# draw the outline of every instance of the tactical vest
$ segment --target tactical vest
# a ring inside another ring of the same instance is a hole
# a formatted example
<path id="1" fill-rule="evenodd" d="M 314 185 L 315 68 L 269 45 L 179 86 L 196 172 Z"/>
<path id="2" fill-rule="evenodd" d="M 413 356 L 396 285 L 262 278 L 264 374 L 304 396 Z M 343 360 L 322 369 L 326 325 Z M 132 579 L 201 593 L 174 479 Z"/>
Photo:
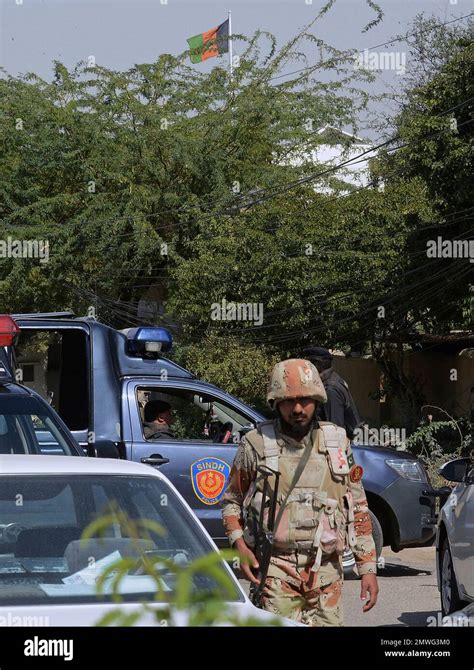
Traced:
<path id="1" fill-rule="evenodd" d="M 316 560 L 312 570 L 319 568 L 323 555 L 343 554 L 346 544 L 352 547 L 355 543 L 353 502 L 349 479 L 349 465 L 347 459 L 347 449 L 348 441 L 344 429 L 327 422 L 319 422 L 320 430 L 313 430 L 311 437 L 312 447 L 308 460 L 300 477 L 290 494 L 282 514 L 280 522 L 274 533 L 274 547 L 277 552 L 286 552 L 296 550 L 314 552 Z M 246 439 L 258 454 L 260 463 L 281 473 L 277 503 L 277 515 L 280 506 L 287 494 L 296 468 L 303 454 L 305 447 L 280 446 L 277 441 L 274 421 L 261 423 L 258 429 L 247 434 Z M 249 490 L 244 501 L 244 539 L 249 546 L 255 546 L 255 538 L 262 502 L 263 480 L 259 474 Z M 264 526 L 268 522 L 268 499 L 264 512 Z M 269 486 L 273 496 L 274 477 L 269 477 Z"/>

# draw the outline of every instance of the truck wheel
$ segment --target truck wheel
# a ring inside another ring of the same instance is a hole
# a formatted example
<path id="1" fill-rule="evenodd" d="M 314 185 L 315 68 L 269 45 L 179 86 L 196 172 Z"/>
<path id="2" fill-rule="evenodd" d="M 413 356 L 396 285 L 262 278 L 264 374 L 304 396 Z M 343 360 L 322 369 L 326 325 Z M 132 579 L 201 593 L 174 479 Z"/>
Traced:
<path id="1" fill-rule="evenodd" d="M 368 511 L 371 519 L 373 536 L 376 549 L 377 565 L 378 567 L 383 545 L 383 532 L 380 524 L 377 518 L 371 510 Z M 347 547 L 343 555 L 342 563 L 345 576 L 349 577 L 353 575 L 355 566 L 355 560 L 353 552 L 349 549 Z"/>
<path id="2" fill-rule="evenodd" d="M 381 525 L 373 512 L 369 509 L 369 514 L 371 519 L 373 536 L 376 549 L 377 565 L 378 566 L 383 547 L 383 533 Z"/>
<path id="3" fill-rule="evenodd" d="M 465 603 L 460 599 L 453 567 L 452 558 L 447 537 L 445 538 L 442 546 L 440 558 L 441 592 L 441 606 L 443 615 L 447 615 L 462 609 Z"/>
<path id="4" fill-rule="evenodd" d="M 346 548 L 343 555 L 342 559 L 342 563 L 344 574 L 347 577 L 353 574 L 355 566 L 355 559 L 352 551 L 348 548 Z"/>

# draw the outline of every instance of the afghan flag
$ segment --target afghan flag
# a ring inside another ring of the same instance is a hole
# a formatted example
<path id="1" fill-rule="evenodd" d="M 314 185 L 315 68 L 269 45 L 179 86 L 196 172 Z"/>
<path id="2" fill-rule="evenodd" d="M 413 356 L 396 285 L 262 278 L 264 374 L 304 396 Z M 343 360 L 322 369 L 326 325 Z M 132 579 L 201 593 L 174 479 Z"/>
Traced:
<path id="1" fill-rule="evenodd" d="M 218 26 L 198 35 L 187 39 L 191 52 L 191 63 L 197 63 L 219 55 L 228 52 L 229 48 L 229 19 Z"/>

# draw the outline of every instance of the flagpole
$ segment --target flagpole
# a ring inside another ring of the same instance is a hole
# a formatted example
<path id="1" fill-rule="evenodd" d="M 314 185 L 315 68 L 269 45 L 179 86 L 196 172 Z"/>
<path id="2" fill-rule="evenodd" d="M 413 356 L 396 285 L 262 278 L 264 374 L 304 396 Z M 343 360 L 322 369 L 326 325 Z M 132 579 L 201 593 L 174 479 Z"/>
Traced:
<path id="1" fill-rule="evenodd" d="M 231 11 L 232 10 L 228 10 L 229 33 L 229 37 L 228 38 L 229 42 L 228 46 L 229 60 L 229 74 L 231 79 L 232 79 L 233 73 L 233 53 L 232 34 Z"/>

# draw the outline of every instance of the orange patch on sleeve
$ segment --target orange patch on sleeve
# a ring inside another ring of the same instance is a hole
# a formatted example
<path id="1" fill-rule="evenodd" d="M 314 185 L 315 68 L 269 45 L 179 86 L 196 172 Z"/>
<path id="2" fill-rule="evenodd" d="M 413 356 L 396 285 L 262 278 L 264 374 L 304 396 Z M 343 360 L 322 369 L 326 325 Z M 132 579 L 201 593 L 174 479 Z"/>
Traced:
<path id="1" fill-rule="evenodd" d="M 237 516 L 233 515 L 223 516 L 223 522 L 226 533 L 229 534 L 235 530 L 239 530 L 243 528 L 242 522 Z"/>

